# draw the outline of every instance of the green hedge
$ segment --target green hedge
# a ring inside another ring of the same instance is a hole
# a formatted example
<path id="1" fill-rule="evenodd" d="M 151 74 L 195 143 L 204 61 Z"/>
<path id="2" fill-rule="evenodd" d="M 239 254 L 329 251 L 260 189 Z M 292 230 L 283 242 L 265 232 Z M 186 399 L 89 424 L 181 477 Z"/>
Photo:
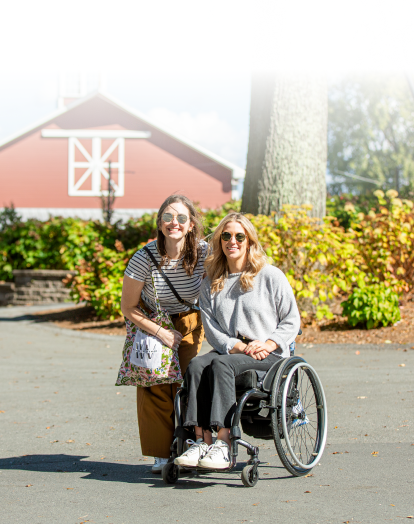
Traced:
<path id="1" fill-rule="evenodd" d="M 387 287 L 399 295 L 411 288 L 414 275 L 414 207 L 412 201 L 399 199 L 397 193 L 391 190 L 385 194 L 377 190 L 369 199 L 369 208 L 350 200 L 331 199 L 328 208 L 330 215 L 322 221 L 308 216 L 309 206 L 286 206 L 278 216 L 248 216 L 253 222 L 270 261 L 285 272 L 293 288 L 303 317 L 332 318 L 332 305 L 347 298 L 354 291 L 380 282 L 381 294 Z M 139 219 L 109 226 L 99 222 L 54 218 L 44 222 L 31 220 L 23 223 L 17 220 L 0 230 L 0 279 L 11 280 L 13 269 L 77 269 L 79 274 L 68 281 L 74 300 L 85 300 L 94 307 L 100 318 L 114 318 L 120 315 L 120 302 L 123 273 L 129 258 L 150 239 L 156 236 L 156 215 L 145 215 Z M 240 210 L 240 202 L 230 202 L 221 208 L 203 213 L 204 232 L 207 237 L 228 212 Z"/>
<path id="2" fill-rule="evenodd" d="M 7 225 L 0 233 L 0 280 L 11 280 L 13 269 L 76 269 L 82 260 L 93 260 L 96 244 L 101 245 L 111 250 L 116 250 L 116 242 L 122 242 L 126 249 L 132 249 L 156 235 L 156 216 L 147 214 L 139 219 L 122 224 L 120 222 L 109 226 L 98 221 L 85 221 L 73 218 L 52 218 L 43 222 L 36 220 L 20 221 Z"/>

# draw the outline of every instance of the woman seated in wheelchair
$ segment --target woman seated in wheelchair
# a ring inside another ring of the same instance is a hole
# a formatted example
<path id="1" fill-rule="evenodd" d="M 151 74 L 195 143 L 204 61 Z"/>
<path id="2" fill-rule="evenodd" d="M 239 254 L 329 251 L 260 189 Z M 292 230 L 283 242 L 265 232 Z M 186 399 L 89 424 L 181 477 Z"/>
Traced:
<path id="1" fill-rule="evenodd" d="M 185 375 L 185 383 L 188 393 L 188 406 L 184 419 L 184 426 L 193 427 L 197 441 L 187 441 L 192 446 L 174 461 L 179 466 L 196 466 L 209 469 L 224 469 L 230 466 L 230 427 L 236 404 L 235 377 L 247 370 L 267 370 L 280 359 L 290 356 L 289 347 L 299 332 L 300 318 L 292 288 L 282 271 L 268 263 L 253 225 L 246 217 L 238 213 L 231 213 L 220 222 L 211 239 L 211 253 L 205 264 L 207 276 L 204 280 L 201 288 L 200 301 L 203 322 L 208 342 L 214 349 L 210 352 L 191 361 Z M 212 428 L 217 432 L 217 439 L 213 445 Z"/>

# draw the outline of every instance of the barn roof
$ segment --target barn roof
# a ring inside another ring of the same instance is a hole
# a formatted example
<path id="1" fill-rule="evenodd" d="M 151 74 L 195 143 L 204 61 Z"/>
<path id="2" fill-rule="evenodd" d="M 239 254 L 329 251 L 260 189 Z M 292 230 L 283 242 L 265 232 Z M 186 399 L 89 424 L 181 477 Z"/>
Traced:
<path id="1" fill-rule="evenodd" d="M 16 133 L 8 137 L 4 140 L 0 142 L 0 149 L 20 138 L 46 125 L 58 117 L 78 107 L 96 97 L 102 99 L 154 128 L 177 141 L 231 170 L 233 179 L 237 179 L 244 178 L 245 171 L 238 166 L 224 159 L 218 155 L 170 130 L 154 121 L 138 111 L 124 104 L 112 96 L 101 90 L 92 92 L 84 97 L 69 104 L 69 105 L 50 114 L 45 118 L 40 120 Z"/>

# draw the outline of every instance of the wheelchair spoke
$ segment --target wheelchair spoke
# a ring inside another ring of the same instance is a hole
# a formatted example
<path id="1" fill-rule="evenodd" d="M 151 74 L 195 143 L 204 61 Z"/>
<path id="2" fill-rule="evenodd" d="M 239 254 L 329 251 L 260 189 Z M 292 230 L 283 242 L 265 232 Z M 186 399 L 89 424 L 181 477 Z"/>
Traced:
<path id="1" fill-rule="evenodd" d="M 302 447 L 302 443 L 305 447 L 306 450 L 306 447 L 304 443 L 303 438 L 302 432 L 300 432 L 300 446 L 299 444 L 300 454 L 302 458 L 303 456 Z"/>
<path id="2" fill-rule="evenodd" d="M 311 398 L 309 401 L 309 403 L 305 405 L 303 405 L 304 410 L 307 410 L 310 406 L 315 405 L 316 407 L 316 403 L 314 398 Z"/>
<path id="3" fill-rule="evenodd" d="M 306 401 L 307 393 L 307 391 L 304 391 L 303 384 L 304 375 L 302 371 L 300 374 L 300 385 L 299 383 L 297 389 L 298 391 L 300 400 L 303 406 Z"/>
<path id="4" fill-rule="evenodd" d="M 306 401 L 309 389 L 312 387 L 312 391 L 313 389 L 312 384 L 309 380 L 308 386 L 304 395 L 304 401 L 303 399 L 302 404 L 304 407 L 305 410 L 307 408 L 309 404 L 306 404 Z M 313 395 L 309 401 L 309 403 L 311 403 L 313 399 Z"/>
<path id="5" fill-rule="evenodd" d="M 306 425 L 305 428 L 304 427 L 306 433 L 307 433 L 309 437 L 312 441 L 316 442 L 316 438 L 311 435 L 309 431 L 309 429 Z"/>
<path id="6" fill-rule="evenodd" d="M 308 428 L 306 427 L 305 429 L 308 434 L 310 439 L 315 443 L 316 443 L 316 438 L 312 437 L 309 432 Z M 313 450 L 314 448 L 314 443 L 313 445 Z"/>
<path id="7" fill-rule="evenodd" d="M 300 431 L 298 436 L 297 434 L 296 443 L 296 447 L 292 442 L 292 447 L 295 452 L 296 455 L 302 462 L 303 458 L 303 449 L 302 451 L 303 440 L 301 432 Z M 296 451 L 295 447 L 299 448 L 298 449 L 298 451 Z"/>
<path id="8" fill-rule="evenodd" d="M 307 433 L 306 429 L 306 425 L 303 429 L 302 433 L 305 444 L 306 452 L 307 454 L 306 459 L 308 464 L 309 461 L 311 456 L 311 452 L 309 450 L 309 444 L 308 442 L 306 433 Z M 313 446 L 312 447 L 313 449 Z"/>
<path id="9" fill-rule="evenodd" d="M 308 448 L 305 440 L 304 445 L 306 454 L 302 454 L 302 462 L 306 463 L 306 465 L 309 461 L 309 453 Z"/>

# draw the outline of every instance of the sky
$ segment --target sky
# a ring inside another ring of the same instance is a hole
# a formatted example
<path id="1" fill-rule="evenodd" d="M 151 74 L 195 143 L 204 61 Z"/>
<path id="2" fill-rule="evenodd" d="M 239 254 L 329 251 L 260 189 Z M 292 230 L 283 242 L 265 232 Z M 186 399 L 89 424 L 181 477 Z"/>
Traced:
<path id="1" fill-rule="evenodd" d="M 16 0 L 11 1 L 0 0 L 0 19 L 3 23 L 0 38 L 2 53 L 0 73 L 0 141 L 56 110 L 59 71 L 103 73 L 106 79 L 106 91 L 122 102 L 144 113 L 173 130 L 244 168 L 248 142 L 251 73 L 258 70 L 320 72 L 333 76 L 351 72 L 378 71 L 399 72 L 413 69 L 414 33 L 411 28 L 414 12 L 414 3 L 410 1 L 352 0 L 321 1 L 237 0 L 190 0 L 113 1 L 103 0 Z"/>

